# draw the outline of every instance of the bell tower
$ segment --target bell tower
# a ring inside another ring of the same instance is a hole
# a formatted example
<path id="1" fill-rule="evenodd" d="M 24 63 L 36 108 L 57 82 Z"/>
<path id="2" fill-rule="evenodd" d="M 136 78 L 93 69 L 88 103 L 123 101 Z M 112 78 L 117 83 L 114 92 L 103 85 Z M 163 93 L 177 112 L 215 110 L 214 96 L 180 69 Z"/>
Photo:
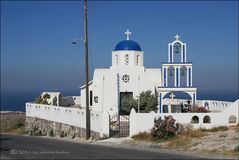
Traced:
<path id="1" fill-rule="evenodd" d="M 191 62 L 187 62 L 186 45 L 186 44 L 179 40 L 180 36 L 178 34 L 175 36 L 175 40 L 171 43 L 168 44 L 168 62 L 162 64 L 163 74 L 163 86 L 166 87 L 192 87 L 192 64 Z M 175 78 L 171 80 L 171 77 L 173 77 Z M 186 76 L 184 77 L 181 76 Z"/>
<path id="2" fill-rule="evenodd" d="M 191 98 L 192 103 L 195 104 L 196 100 L 196 92 L 197 88 L 193 87 L 192 80 L 192 62 L 188 62 L 187 60 L 187 56 L 186 43 L 183 43 L 180 39 L 180 37 L 177 33 L 174 41 L 168 44 L 168 62 L 163 62 L 162 65 L 162 86 L 158 87 L 159 99 L 159 112 L 163 114 L 163 108 L 162 108 L 164 104 L 163 100 L 165 95 L 168 94 L 176 92 L 183 92 L 188 94 Z"/>

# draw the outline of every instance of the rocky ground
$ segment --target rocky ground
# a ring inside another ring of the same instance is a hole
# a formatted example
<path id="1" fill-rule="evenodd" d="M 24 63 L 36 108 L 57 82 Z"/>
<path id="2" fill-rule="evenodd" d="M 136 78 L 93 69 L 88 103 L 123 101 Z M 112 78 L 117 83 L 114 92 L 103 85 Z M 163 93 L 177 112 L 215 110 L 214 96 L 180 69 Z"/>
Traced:
<path id="1" fill-rule="evenodd" d="M 235 147 L 239 145 L 238 128 L 236 127 L 232 127 L 228 129 L 230 130 L 225 131 L 215 132 L 208 132 L 208 135 L 200 138 L 196 138 L 192 139 L 192 145 L 190 148 L 190 150 L 202 150 L 202 151 L 206 149 L 212 151 L 217 151 L 215 150 L 221 151 L 226 150 L 231 151 L 229 150 L 234 150 Z"/>
<path id="2" fill-rule="evenodd" d="M 112 138 L 94 142 L 92 143 L 103 145 L 115 146 L 120 147 L 128 147 L 146 150 L 152 150 L 156 151 L 158 150 L 173 151 L 202 156 L 209 156 L 216 159 L 220 158 L 238 158 L 239 154 L 238 148 L 239 146 L 239 130 L 238 126 L 236 127 L 231 127 L 227 130 L 225 131 L 211 132 L 206 132 L 206 135 L 202 137 L 197 138 L 193 138 L 187 139 L 189 138 L 179 140 L 179 139 L 168 140 L 163 142 L 156 142 L 144 141 L 134 140 L 130 138 Z M 236 152 L 235 148 L 237 148 Z"/>

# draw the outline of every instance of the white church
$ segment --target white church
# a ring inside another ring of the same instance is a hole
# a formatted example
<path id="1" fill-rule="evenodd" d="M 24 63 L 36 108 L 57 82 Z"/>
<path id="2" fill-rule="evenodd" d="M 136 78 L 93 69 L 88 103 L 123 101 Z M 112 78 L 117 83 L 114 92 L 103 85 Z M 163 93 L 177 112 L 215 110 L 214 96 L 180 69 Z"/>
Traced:
<path id="1" fill-rule="evenodd" d="M 126 40 L 121 41 L 117 44 L 112 52 L 112 64 L 110 68 L 102 69 L 95 69 L 94 71 L 93 80 L 89 83 L 90 97 L 89 103 L 93 110 L 110 112 L 115 113 L 119 111 L 121 106 L 121 101 L 124 96 L 131 96 L 138 100 L 140 92 L 149 90 L 153 93 L 158 92 L 158 99 L 159 103 L 158 110 L 159 114 L 163 112 L 163 106 L 166 102 L 164 100 L 164 96 L 169 93 L 176 92 L 184 92 L 190 95 L 192 101 L 195 103 L 196 99 L 196 88 L 192 86 L 192 62 L 187 62 L 186 53 L 186 44 L 179 40 L 179 35 L 176 35 L 174 41 L 168 45 L 168 63 L 162 63 L 162 68 L 145 68 L 144 63 L 144 53 L 140 46 L 137 42 L 130 40 L 130 33 L 128 29 L 126 33 Z M 81 86 L 81 105 L 85 107 L 85 86 Z M 166 110 L 171 111 L 170 105 L 168 105 Z M 181 57 L 178 62 L 177 57 Z"/>
<path id="2" fill-rule="evenodd" d="M 180 123 L 186 124 L 191 123 L 196 128 L 202 127 L 211 128 L 215 126 L 237 124 L 238 122 L 238 101 L 232 102 L 209 100 L 197 100 L 197 88 L 193 86 L 192 75 L 192 62 L 188 61 L 187 56 L 187 44 L 181 41 L 179 35 L 177 34 L 174 41 L 168 44 L 168 61 L 162 63 L 162 68 L 145 68 L 144 63 L 144 53 L 140 45 L 136 42 L 130 39 L 131 32 L 127 29 L 126 33 L 126 40 L 122 40 L 117 44 L 112 52 L 112 65 L 108 68 L 94 70 L 93 80 L 89 82 L 89 104 L 91 112 L 91 130 L 101 136 L 110 136 L 111 131 L 114 124 L 110 122 L 112 115 L 120 113 L 122 100 L 124 96 L 136 98 L 140 102 L 139 95 L 141 92 L 150 90 L 154 94 L 158 96 L 158 108 L 157 112 L 143 113 L 137 112 L 132 108 L 129 118 L 118 120 L 117 125 L 121 125 L 121 121 L 127 121 L 129 134 L 131 136 L 140 132 L 147 131 L 154 126 L 154 118 L 161 116 L 171 115 Z M 63 97 L 59 92 L 45 92 L 41 95 L 48 93 L 51 98 L 48 99 L 48 105 L 42 104 L 37 104 L 33 102 L 26 103 L 26 114 L 29 119 L 36 118 L 68 125 L 81 128 L 85 128 L 85 122 L 86 118 L 85 114 L 86 98 L 85 85 L 80 87 L 80 96 Z M 211 112 L 205 113 L 181 113 L 181 110 L 176 107 L 182 104 L 186 104 L 188 100 L 193 104 L 204 107 Z M 184 93 L 188 98 L 183 98 L 177 97 L 177 93 Z"/>

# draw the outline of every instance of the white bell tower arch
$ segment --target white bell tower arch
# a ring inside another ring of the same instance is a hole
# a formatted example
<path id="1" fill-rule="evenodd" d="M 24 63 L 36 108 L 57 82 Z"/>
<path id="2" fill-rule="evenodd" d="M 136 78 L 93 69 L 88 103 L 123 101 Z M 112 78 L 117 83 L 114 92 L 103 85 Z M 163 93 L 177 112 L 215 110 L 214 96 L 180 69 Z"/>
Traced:
<path id="1" fill-rule="evenodd" d="M 184 43 L 178 39 L 180 39 L 180 36 L 177 34 L 176 33 L 175 40 L 173 42 L 168 44 L 168 63 L 174 63 L 176 62 L 185 63 L 187 62 L 186 51 L 186 43 Z M 180 54 L 180 61 L 175 61 L 175 54 Z"/>
<path id="2" fill-rule="evenodd" d="M 162 113 L 163 111 L 162 107 L 164 103 L 163 100 L 165 95 L 170 92 L 184 92 L 189 94 L 194 105 L 196 101 L 196 92 L 197 88 L 193 87 L 192 80 L 192 62 L 188 62 L 187 59 L 187 45 L 180 40 L 180 37 L 177 33 L 175 36 L 175 40 L 172 42 L 168 44 L 168 62 L 163 62 L 162 65 L 162 82 L 163 82 L 162 86 L 158 87 L 159 97 L 159 112 Z M 175 58 L 178 57 L 178 59 Z"/>

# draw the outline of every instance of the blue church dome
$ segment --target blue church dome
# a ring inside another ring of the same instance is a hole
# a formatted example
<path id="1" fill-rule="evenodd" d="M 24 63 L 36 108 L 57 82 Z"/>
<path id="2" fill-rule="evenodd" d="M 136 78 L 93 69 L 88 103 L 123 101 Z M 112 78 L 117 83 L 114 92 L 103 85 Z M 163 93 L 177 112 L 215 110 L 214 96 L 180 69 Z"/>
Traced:
<path id="1" fill-rule="evenodd" d="M 115 51 L 124 50 L 128 50 L 141 51 L 141 48 L 138 43 L 132 40 L 122 40 L 124 41 L 120 41 L 116 46 L 114 50 Z"/>

